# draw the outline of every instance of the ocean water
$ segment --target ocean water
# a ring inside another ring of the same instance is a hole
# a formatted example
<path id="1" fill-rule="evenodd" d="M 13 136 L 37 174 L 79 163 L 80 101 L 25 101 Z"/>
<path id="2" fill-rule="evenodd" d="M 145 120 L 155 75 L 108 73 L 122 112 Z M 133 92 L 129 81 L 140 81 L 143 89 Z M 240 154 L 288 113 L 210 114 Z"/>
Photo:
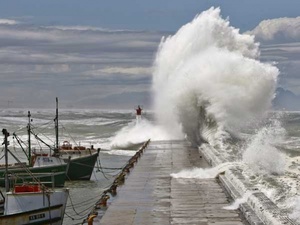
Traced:
<path id="1" fill-rule="evenodd" d="M 199 179 L 216 176 L 219 172 L 238 165 L 249 180 L 257 189 L 265 193 L 276 205 L 287 213 L 292 218 L 300 224 L 300 112 L 272 111 L 272 102 L 280 73 L 273 62 L 260 62 L 259 43 L 255 42 L 254 37 L 247 34 L 241 34 L 238 29 L 231 26 L 229 21 L 220 17 L 220 8 L 212 8 L 196 16 L 194 20 L 182 27 L 173 35 L 162 39 L 154 61 L 152 87 L 154 103 L 152 111 L 147 111 L 140 123 L 136 123 L 134 111 L 76 110 L 60 110 L 60 140 L 74 140 L 83 145 L 93 145 L 101 148 L 100 161 L 102 167 L 121 168 L 135 151 L 130 147 L 149 139 L 154 140 L 187 139 L 195 146 L 216 151 L 224 161 L 216 167 L 206 170 L 199 168 L 184 170 L 177 174 L 171 174 L 175 178 L 195 178 Z M 107 170 L 103 173 L 96 168 L 92 180 L 87 182 L 68 182 L 67 186 L 71 188 L 71 198 L 68 203 L 65 224 L 81 223 L 102 191 L 109 185 L 118 170 Z M 26 139 L 27 109 L 6 109 L 0 111 L 0 122 L 2 127 L 19 134 L 22 139 Z M 44 134 L 43 139 L 52 145 L 54 138 L 54 110 L 31 110 L 35 131 L 39 134 Z M 11 139 L 11 148 L 21 157 L 20 151 Z M 40 148 L 41 143 L 37 142 L 33 147 Z M 240 200 L 244 201 L 247 196 Z"/>
<path id="2" fill-rule="evenodd" d="M 91 211 L 94 205 L 101 195 L 104 190 L 110 187 L 115 177 L 126 164 L 130 157 L 135 154 L 136 147 L 135 145 L 148 140 L 153 133 L 145 133 L 141 134 L 144 129 L 151 127 L 151 123 L 146 121 L 151 121 L 153 116 L 151 112 L 146 112 L 143 116 L 143 121 L 136 126 L 135 111 L 83 110 L 69 110 L 61 109 L 59 112 L 59 140 L 61 145 L 63 141 L 69 141 L 72 145 L 94 146 L 94 148 L 101 148 L 99 157 L 90 181 L 67 181 L 65 186 L 70 189 L 70 196 L 66 210 L 64 221 L 65 225 L 81 224 L 83 220 L 87 218 L 87 214 Z M 12 137 L 14 132 L 25 144 L 29 138 L 27 134 L 28 114 L 28 109 L 4 109 L 0 111 L 0 123 L 1 129 L 5 128 L 9 131 L 11 135 L 9 139 L 10 143 L 9 148 L 20 161 L 26 162 L 26 158 L 20 147 L 16 140 Z M 54 146 L 55 140 L 55 131 L 54 127 L 55 109 L 31 109 L 31 126 L 34 133 L 50 146 Z M 31 135 L 32 148 L 39 152 L 50 153 L 49 148 Z M 4 163 L 4 152 L 2 148 L 0 155 L 0 163 Z M 9 162 L 16 162 L 15 158 L 9 157 Z M 151 132 L 157 132 L 153 128 Z M 133 150 L 130 146 L 134 146 Z"/>
<path id="3" fill-rule="evenodd" d="M 65 225 L 81 224 L 83 220 L 87 218 L 95 203 L 100 198 L 103 191 L 110 187 L 116 176 L 134 154 L 139 146 L 150 138 L 153 140 L 162 140 L 170 138 L 166 132 L 159 126 L 153 125 L 153 112 L 145 110 L 141 121 L 137 124 L 134 110 L 119 111 L 87 109 L 83 110 L 77 109 L 69 110 L 63 109 L 59 109 L 59 139 L 60 145 L 65 141 L 69 141 L 73 146 L 78 145 L 82 145 L 88 147 L 92 145 L 96 148 L 101 148 L 99 157 L 90 181 L 67 181 L 65 187 L 70 188 L 70 197 L 68 200 L 64 222 Z M 28 115 L 28 109 L 0 109 L 0 125 L 1 129 L 5 128 L 11 134 L 9 138 L 10 143 L 9 148 L 20 161 L 26 162 L 27 160 L 18 143 L 12 134 L 14 133 L 25 143 L 23 146 L 26 150 L 28 137 L 27 133 Z M 31 127 L 33 132 L 40 138 L 49 145 L 53 147 L 55 144 L 55 126 L 54 122 L 55 114 L 55 109 L 31 109 Z M 49 148 L 31 134 L 31 144 L 34 151 L 46 153 L 50 153 Z M 0 163 L 4 163 L 4 152 L 2 147 L 0 154 Z M 9 157 L 9 163 L 17 162 L 13 157 Z"/>
<path id="4" fill-rule="evenodd" d="M 134 111 L 75 110 L 66 110 L 62 109 L 59 113 L 60 123 L 60 142 L 66 140 L 70 141 L 74 140 L 83 145 L 93 145 L 97 148 L 101 148 L 100 157 L 90 181 L 66 181 L 66 187 L 70 188 L 70 194 L 64 222 L 65 225 L 81 223 L 86 217 L 101 194 L 113 182 L 114 177 L 136 151 L 129 147 L 149 139 L 156 140 L 174 139 L 167 135 L 162 126 L 157 125 L 154 119 L 154 112 L 147 112 L 140 123 L 136 123 Z M 196 178 L 200 179 L 210 177 L 214 177 L 221 171 L 235 164 L 244 165 L 245 173 L 250 169 L 254 176 L 250 179 L 280 207 L 289 213 L 292 218 L 299 220 L 299 191 L 300 165 L 300 112 L 271 112 L 261 124 L 260 128 L 255 127 L 244 130 L 239 137 L 233 141 L 228 139 L 228 144 L 225 140 L 226 149 L 217 144 L 213 145 L 229 162 L 208 170 L 200 169 L 186 170 L 172 177 Z M 12 135 L 14 131 L 25 143 L 27 139 L 26 129 L 27 121 L 27 110 L 21 109 L 0 109 L 1 127 L 7 129 Z M 54 124 L 53 120 L 55 112 L 51 110 L 36 110 L 31 110 L 33 127 L 49 144 L 53 143 L 54 137 Z M 10 148 L 22 161 L 27 160 L 17 144 L 11 137 Z M 32 139 L 33 146 L 38 150 L 42 149 L 46 152 L 47 147 Z M 2 163 L 3 150 L 0 155 Z M 100 166 L 104 168 L 112 168 L 100 170 Z"/>

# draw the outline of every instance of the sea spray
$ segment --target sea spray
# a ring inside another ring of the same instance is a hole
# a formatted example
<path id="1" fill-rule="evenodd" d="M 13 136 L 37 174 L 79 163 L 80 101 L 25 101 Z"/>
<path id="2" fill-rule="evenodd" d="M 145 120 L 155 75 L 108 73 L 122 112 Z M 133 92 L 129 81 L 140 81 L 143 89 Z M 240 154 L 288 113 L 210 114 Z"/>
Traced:
<path id="1" fill-rule="evenodd" d="M 287 204 L 288 209 L 289 207 L 290 212 L 289 214 L 290 218 L 296 221 L 299 221 L 300 223 L 300 197 L 298 196 L 296 197 L 295 197 L 288 199 Z"/>
<path id="2" fill-rule="evenodd" d="M 253 136 L 249 142 L 245 151 L 243 154 L 243 161 L 249 164 L 256 172 L 272 174 L 283 174 L 285 171 L 285 166 L 286 162 L 285 158 L 285 154 L 279 151 L 276 146 L 280 143 L 284 142 L 286 132 L 277 119 L 271 119 L 271 122 L 257 131 Z"/>
<path id="3" fill-rule="evenodd" d="M 214 178 L 218 176 L 220 173 L 224 172 L 230 168 L 240 164 L 241 163 L 235 162 L 227 162 L 229 163 L 224 163 L 212 168 L 201 168 L 185 169 L 177 173 L 174 173 L 170 174 L 171 177 L 176 178 L 181 178 L 192 179 L 190 178 L 203 179 Z"/>
<path id="4" fill-rule="evenodd" d="M 136 154 L 136 151 L 130 150 L 109 150 L 111 151 L 107 151 L 104 153 L 111 155 L 127 156 L 132 156 Z"/>
<path id="5" fill-rule="evenodd" d="M 230 210 L 234 210 L 238 209 L 241 204 L 246 203 L 248 199 L 248 198 L 254 193 L 249 191 L 245 193 L 242 197 L 235 200 L 231 205 L 223 207 L 223 209 Z"/>
<path id="6" fill-rule="evenodd" d="M 285 171 L 285 159 L 287 155 L 283 154 L 279 149 L 285 135 L 285 132 L 280 123 L 274 122 L 259 128 L 261 120 L 269 116 L 269 112 L 275 93 L 279 71 L 272 63 L 263 63 L 259 61 L 259 44 L 254 42 L 254 37 L 246 34 L 240 34 L 238 29 L 229 26 L 229 21 L 222 19 L 218 8 L 212 8 L 197 16 L 193 21 L 180 28 L 176 34 L 163 38 L 159 47 L 154 64 L 153 85 L 154 105 L 157 121 L 167 129 L 169 134 L 184 135 L 195 145 L 200 145 L 205 142 L 226 160 L 243 159 L 241 168 L 249 167 L 259 173 L 258 177 L 261 178 L 258 185 L 252 178 L 258 174 L 249 177 L 250 182 L 254 181 L 253 185 L 268 196 L 277 204 L 280 198 L 285 199 L 284 194 L 290 191 L 282 192 L 282 184 L 278 181 Z M 205 178 L 217 176 L 218 170 L 192 169 L 170 175 L 175 178 Z M 229 208 L 235 208 L 249 197 L 249 192 Z M 299 211 L 295 205 L 299 201 L 295 201 L 292 216 L 299 221 Z M 253 129 L 257 130 L 253 135 Z M 249 136 L 253 136 L 248 142 Z"/>
<path id="7" fill-rule="evenodd" d="M 153 140 L 168 140 L 172 137 L 167 133 L 166 133 L 162 127 L 153 125 L 151 122 L 144 118 L 137 123 L 134 121 L 130 123 L 119 131 L 118 131 L 116 135 L 113 139 L 110 145 L 112 150 L 113 149 L 129 149 L 137 144 L 140 144 L 145 142 L 150 139 Z"/>
<path id="8" fill-rule="evenodd" d="M 254 42 L 254 37 L 246 34 L 240 34 L 238 29 L 231 27 L 228 21 L 221 18 L 219 8 L 212 8 L 197 16 L 193 21 L 183 26 L 177 33 L 162 40 L 155 58 L 153 80 L 154 104 L 157 120 L 167 128 L 170 134 L 176 134 L 185 133 L 195 145 L 207 140 L 202 136 L 203 126 L 212 129 L 217 126 L 234 134 L 251 121 L 261 117 L 271 105 L 275 90 L 277 77 L 279 73 L 277 68 L 269 64 L 257 61 L 259 54 L 258 44 Z M 215 134 L 214 138 L 219 138 Z"/>

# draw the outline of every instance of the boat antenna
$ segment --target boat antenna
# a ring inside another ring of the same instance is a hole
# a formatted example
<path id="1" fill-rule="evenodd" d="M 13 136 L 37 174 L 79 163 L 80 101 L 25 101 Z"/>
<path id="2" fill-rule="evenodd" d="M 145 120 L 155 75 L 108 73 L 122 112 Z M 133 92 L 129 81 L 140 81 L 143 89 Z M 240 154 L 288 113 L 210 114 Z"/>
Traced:
<path id="1" fill-rule="evenodd" d="M 2 129 L 2 132 L 4 136 L 4 142 L 3 141 L 2 145 L 4 144 L 5 146 L 5 186 L 6 192 L 9 192 L 9 188 L 8 171 L 8 147 L 9 143 L 8 140 L 9 134 L 6 129 Z"/>
<path id="2" fill-rule="evenodd" d="M 58 154 L 59 146 L 59 138 L 58 138 L 59 136 L 58 125 L 59 127 L 58 122 L 58 99 L 56 96 L 56 112 L 55 123 L 55 127 L 56 141 L 56 145 L 54 150 L 54 154 Z"/>
<path id="3" fill-rule="evenodd" d="M 28 113 L 28 123 L 27 127 L 28 137 L 28 160 L 30 167 L 31 165 L 31 115 L 29 110 Z"/>

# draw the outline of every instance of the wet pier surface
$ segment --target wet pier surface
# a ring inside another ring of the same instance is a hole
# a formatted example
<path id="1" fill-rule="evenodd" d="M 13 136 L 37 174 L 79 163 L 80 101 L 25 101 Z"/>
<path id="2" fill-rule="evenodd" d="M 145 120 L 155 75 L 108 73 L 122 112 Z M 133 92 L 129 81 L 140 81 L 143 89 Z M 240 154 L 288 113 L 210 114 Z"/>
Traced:
<path id="1" fill-rule="evenodd" d="M 117 195 L 113 200 L 102 218 L 98 224 L 105 225 L 146 225 L 155 224 L 159 225 L 178 224 L 219 225 L 236 225 L 247 224 L 241 217 L 241 213 L 237 210 L 226 210 L 222 207 L 230 205 L 232 201 L 221 186 L 217 179 L 175 179 L 170 176 L 171 173 L 176 173 L 184 169 L 190 169 L 195 167 L 202 168 L 210 167 L 206 162 L 199 154 L 198 149 L 190 147 L 188 143 L 184 141 L 163 141 L 159 142 L 151 142 L 139 160 L 126 179 L 125 184 L 117 189 Z"/>

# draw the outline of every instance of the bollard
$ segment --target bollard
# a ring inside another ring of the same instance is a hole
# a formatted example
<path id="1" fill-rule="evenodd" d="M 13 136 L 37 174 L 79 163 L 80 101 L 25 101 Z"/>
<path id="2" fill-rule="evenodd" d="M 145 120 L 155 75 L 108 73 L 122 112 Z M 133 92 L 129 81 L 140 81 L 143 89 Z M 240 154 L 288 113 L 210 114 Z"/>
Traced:
<path id="1" fill-rule="evenodd" d="M 130 166 L 128 164 L 125 168 L 124 166 L 123 172 L 126 173 L 130 173 Z"/>
<path id="2" fill-rule="evenodd" d="M 116 181 L 119 185 L 123 184 L 125 181 L 125 175 L 123 172 L 117 177 Z"/>
<path id="3" fill-rule="evenodd" d="M 109 191 L 113 196 L 117 194 L 116 188 L 117 190 L 117 185 L 115 183 L 113 184 L 112 185 L 109 190 Z"/>
<path id="4" fill-rule="evenodd" d="M 105 194 L 103 194 L 98 203 L 97 202 L 95 207 L 98 209 L 100 209 L 102 207 L 106 207 L 107 205 L 107 200 L 110 198 L 109 195 Z"/>
<path id="5" fill-rule="evenodd" d="M 88 219 L 88 225 L 93 225 L 93 219 L 98 215 L 93 214 L 89 216 Z"/>

